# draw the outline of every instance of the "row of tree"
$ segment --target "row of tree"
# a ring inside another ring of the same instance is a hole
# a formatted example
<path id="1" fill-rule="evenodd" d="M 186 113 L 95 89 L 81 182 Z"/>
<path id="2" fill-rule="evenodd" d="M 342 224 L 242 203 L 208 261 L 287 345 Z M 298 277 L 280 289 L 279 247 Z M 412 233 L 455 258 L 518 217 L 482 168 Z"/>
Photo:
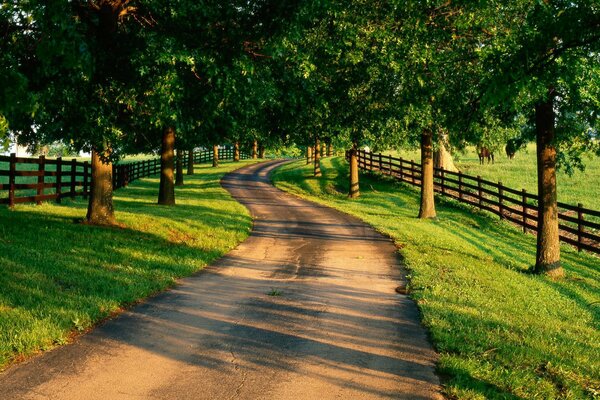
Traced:
<path id="1" fill-rule="evenodd" d="M 569 171 L 583 166 L 583 154 L 590 152 L 600 153 L 600 5 L 597 1 L 525 0 L 511 1 L 455 2 L 443 1 L 369 1 L 337 2 L 308 6 L 317 18 L 295 26 L 299 36 L 288 45 L 301 59 L 296 70 L 308 94 L 307 107 L 310 111 L 308 130 L 345 138 L 355 149 L 361 141 L 380 148 L 420 145 L 423 177 L 419 218 L 436 217 L 433 186 L 434 152 L 449 142 L 458 149 L 468 144 L 495 147 L 500 143 L 521 142 L 530 138 L 537 142 L 539 210 L 539 228 L 535 271 L 558 277 L 564 274 L 560 261 L 556 173 L 557 165 Z M 349 197 L 359 196 L 356 153 L 351 152 Z"/>
<path id="2" fill-rule="evenodd" d="M 536 138 L 538 145 L 539 225 L 536 271 L 560 276 L 555 168 L 559 163 L 569 170 L 582 165 L 582 153 L 599 150 L 600 70 L 600 12 L 597 0 L 531 0 L 464 2 L 441 0 L 327 0 L 282 1 L 272 0 L 206 2 L 202 1 L 132 0 L 4 0 L 0 12 L 0 141 L 5 131 L 17 136 L 20 143 L 32 145 L 60 140 L 77 149 L 91 149 L 95 191 L 90 202 L 89 223 L 113 223 L 112 208 L 108 210 L 111 162 L 128 152 L 160 151 L 167 167 L 174 147 L 185 151 L 196 146 L 259 140 L 270 146 L 290 144 L 319 148 L 324 142 L 355 149 L 364 142 L 375 148 L 421 146 L 423 172 L 420 218 L 436 217 L 433 190 L 433 152 L 441 147 L 481 144 L 488 146 L 511 139 Z M 351 159 L 350 197 L 359 196 L 355 155 Z M 315 175 L 320 174 L 319 157 L 315 157 Z"/>

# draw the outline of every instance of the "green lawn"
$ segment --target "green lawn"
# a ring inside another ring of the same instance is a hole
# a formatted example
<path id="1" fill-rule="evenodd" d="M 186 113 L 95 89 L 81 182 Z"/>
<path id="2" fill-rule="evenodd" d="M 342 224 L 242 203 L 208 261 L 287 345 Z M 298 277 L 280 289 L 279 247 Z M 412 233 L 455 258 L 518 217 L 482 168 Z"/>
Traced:
<path id="1" fill-rule="evenodd" d="M 347 164 L 341 157 L 322 161 L 323 178 L 312 178 L 312 168 L 301 161 L 284 166 L 274 173 L 273 180 L 279 188 L 357 216 L 393 238 L 396 242 L 407 268 L 411 294 L 422 312 L 423 321 L 440 356 L 438 370 L 443 379 L 445 393 L 449 398 L 470 399 L 600 399 L 600 258 L 579 253 L 568 247 L 563 247 L 563 260 L 568 278 L 558 282 L 526 273 L 535 261 L 535 236 L 523 234 L 508 224 L 449 200 L 438 200 L 438 220 L 423 221 L 416 218 L 419 206 L 419 195 L 417 189 L 366 173 L 361 175 L 362 196 L 356 200 L 347 200 Z"/>
<path id="2" fill-rule="evenodd" d="M 479 175 L 483 178 L 496 182 L 501 181 L 504 185 L 518 190 L 525 189 L 531 193 L 537 193 L 537 179 L 535 145 L 531 144 L 525 149 L 517 152 L 513 160 L 509 160 L 505 153 L 495 154 L 495 164 L 480 165 L 474 148 L 469 148 L 465 154 L 460 154 L 455 160 L 455 164 L 463 173 L 473 176 Z M 577 170 L 571 177 L 560 170 L 557 177 L 559 201 L 574 205 L 581 203 L 587 208 L 600 210 L 600 157 L 584 157 L 586 167 L 584 172 Z M 420 151 L 393 151 L 394 156 L 399 156 L 408 160 L 412 159 L 420 163 Z M 391 152 L 383 152 L 388 155 Z"/>
<path id="3" fill-rule="evenodd" d="M 219 180 L 227 172 L 252 162 L 246 161 L 239 163 L 222 163 L 219 169 L 197 164 L 195 176 L 186 176 L 186 186 L 176 189 L 177 207 L 157 206 L 158 177 L 142 179 L 114 193 L 118 220 L 124 224 L 125 228 L 102 228 L 73 223 L 86 215 L 85 200 L 64 200 L 63 204 L 19 205 L 12 210 L 0 205 L 0 370 L 12 361 L 67 342 L 74 332 L 85 330 L 131 303 L 165 289 L 174 283 L 177 278 L 192 274 L 227 252 L 247 237 L 251 229 L 252 221 L 246 209 L 234 200 L 220 187 Z"/>

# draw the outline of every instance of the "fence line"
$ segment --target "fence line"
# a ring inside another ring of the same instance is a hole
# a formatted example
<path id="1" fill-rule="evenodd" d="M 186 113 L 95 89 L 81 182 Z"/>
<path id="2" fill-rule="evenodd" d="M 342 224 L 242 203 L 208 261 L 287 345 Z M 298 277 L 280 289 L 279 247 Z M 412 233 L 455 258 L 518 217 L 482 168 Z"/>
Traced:
<path id="1" fill-rule="evenodd" d="M 89 194 L 91 179 L 91 164 L 87 161 L 79 161 L 75 159 L 66 160 L 60 157 L 55 159 L 46 159 L 43 155 L 38 158 L 18 157 L 13 153 L 9 156 L 0 156 L 0 178 L 7 177 L 8 183 L 0 183 L 0 194 L 7 191 L 7 197 L 0 198 L 0 204 L 8 204 L 10 208 L 19 203 L 35 202 L 39 204 L 44 201 L 55 200 L 59 204 L 63 198 L 82 196 L 86 198 Z M 113 165 L 113 189 L 121 188 L 138 179 L 158 174 L 160 170 L 160 158 L 151 159 Z M 194 152 L 194 163 L 212 162 L 213 150 Z M 234 154 L 234 148 L 219 149 L 219 160 L 233 160 Z M 250 158 L 248 154 L 240 152 L 240 159 L 246 159 Z M 182 162 L 187 162 L 187 152 L 185 152 Z"/>
<path id="2" fill-rule="evenodd" d="M 495 182 L 457 172 L 448 171 L 441 168 L 434 168 L 434 190 L 439 194 L 479 208 L 488 211 L 521 227 L 525 233 L 530 232 L 537 232 L 538 218 L 538 196 L 527 192 L 525 189 L 518 190 L 504 186 L 501 182 Z M 575 206 L 559 202 L 559 217 L 560 240 L 576 247 L 579 251 L 584 250 L 600 254 L 600 221 L 600 211 L 583 208 L 582 203 Z M 376 154 L 359 150 L 357 153 L 359 169 L 374 171 L 391 176 L 398 180 L 417 186 L 421 186 L 421 168 L 420 164 L 380 153 Z M 349 151 L 346 151 L 346 159 L 349 160 Z"/>

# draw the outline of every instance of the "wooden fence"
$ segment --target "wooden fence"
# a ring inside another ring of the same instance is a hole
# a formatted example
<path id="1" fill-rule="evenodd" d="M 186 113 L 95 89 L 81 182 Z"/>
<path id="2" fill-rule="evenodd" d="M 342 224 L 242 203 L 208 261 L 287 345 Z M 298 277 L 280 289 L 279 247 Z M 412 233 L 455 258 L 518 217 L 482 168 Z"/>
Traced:
<path id="1" fill-rule="evenodd" d="M 525 233 L 530 232 L 537 232 L 538 218 L 538 196 L 527 192 L 525 189 L 518 190 L 504 186 L 501 182 L 494 182 L 478 177 L 466 175 L 460 172 L 453 172 L 442 169 L 434 168 L 434 190 L 440 194 L 493 213 L 521 227 Z M 575 206 L 558 202 L 559 218 L 560 240 L 576 247 L 579 251 L 584 250 L 600 254 L 600 211 L 583 208 L 582 203 Z M 421 186 L 421 168 L 420 164 L 391 156 L 362 151 L 358 151 L 358 164 L 360 169 L 379 172 L 393 177 L 398 180 L 417 186 Z M 346 154 L 346 159 L 349 159 L 349 150 Z"/>
<path id="2" fill-rule="evenodd" d="M 11 207 L 18 203 L 36 202 L 39 204 L 44 201 L 53 200 L 60 203 L 63 198 L 80 196 L 87 197 L 89 193 L 91 178 L 91 166 L 88 161 L 68 160 L 60 158 L 54 159 L 47 159 L 43 156 L 32 158 L 16 157 L 15 153 L 8 156 L 0 156 L 0 204 L 7 204 Z M 158 174 L 160 170 L 160 158 L 124 163 L 113 165 L 113 189 L 121 188 L 138 179 Z M 212 150 L 194 152 L 194 163 L 212 162 L 213 154 Z M 219 149 L 219 160 L 233 160 L 234 148 Z M 246 159 L 250 157 L 245 153 L 240 153 L 240 159 Z M 187 162 L 187 153 L 182 161 Z"/>

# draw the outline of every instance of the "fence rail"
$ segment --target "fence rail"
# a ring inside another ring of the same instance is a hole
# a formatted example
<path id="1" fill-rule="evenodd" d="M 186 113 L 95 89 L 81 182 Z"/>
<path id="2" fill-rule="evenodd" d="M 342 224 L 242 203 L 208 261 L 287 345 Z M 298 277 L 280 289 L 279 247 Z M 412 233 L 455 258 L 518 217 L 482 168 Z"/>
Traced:
<path id="1" fill-rule="evenodd" d="M 79 161 L 75 159 L 47 159 L 43 156 L 36 158 L 17 157 L 14 153 L 9 156 L 0 156 L 0 204 L 7 204 L 11 207 L 19 203 L 35 202 L 39 204 L 44 201 L 53 200 L 60 203 L 63 198 L 82 196 L 86 198 L 89 194 L 91 180 L 91 164 L 87 161 Z M 160 158 L 144 160 L 113 165 L 113 189 L 121 188 L 138 179 L 158 174 L 160 170 Z M 198 164 L 213 161 L 213 150 L 193 152 L 194 163 Z M 232 160 L 234 156 L 234 148 L 219 149 L 219 160 Z M 249 159 L 248 154 L 240 152 L 240 159 Z M 187 152 L 183 159 L 184 163 L 187 159 Z"/>
<path id="2" fill-rule="evenodd" d="M 434 168 L 434 189 L 437 193 L 481 209 L 488 211 L 521 227 L 525 233 L 530 232 L 537 232 L 538 220 L 537 195 L 529 193 L 524 189 L 518 190 L 505 186 L 500 182 L 495 182 L 457 172 Z M 587 209 L 581 204 L 575 206 L 558 202 L 559 217 L 560 240 L 576 247 L 579 251 L 583 249 L 600 255 L 600 211 Z M 417 186 L 421 186 L 421 166 L 417 163 L 388 155 L 377 154 L 360 150 L 357 153 L 359 168 L 363 170 L 376 171 L 393 177 L 398 180 Z M 346 151 L 346 159 L 349 160 L 349 151 Z"/>

